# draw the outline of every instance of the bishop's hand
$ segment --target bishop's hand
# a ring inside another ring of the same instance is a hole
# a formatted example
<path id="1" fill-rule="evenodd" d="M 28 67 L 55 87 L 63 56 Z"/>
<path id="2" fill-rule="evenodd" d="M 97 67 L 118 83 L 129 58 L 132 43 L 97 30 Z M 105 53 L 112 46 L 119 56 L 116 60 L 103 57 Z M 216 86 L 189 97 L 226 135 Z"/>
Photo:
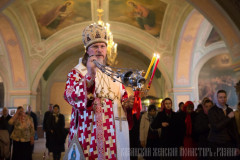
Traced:
<path id="1" fill-rule="evenodd" d="M 93 77 L 91 78 L 95 77 L 97 68 L 94 62 L 95 60 L 96 62 L 96 57 L 94 56 L 89 56 L 87 63 L 87 68 L 89 76 Z"/>
<path id="2" fill-rule="evenodd" d="M 132 94 L 131 96 L 129 96 L 127 100 L 123 103 L 123 107 L 126 109 L 132 109 L 133 107 L 134 102 L 135 98 Z"/>

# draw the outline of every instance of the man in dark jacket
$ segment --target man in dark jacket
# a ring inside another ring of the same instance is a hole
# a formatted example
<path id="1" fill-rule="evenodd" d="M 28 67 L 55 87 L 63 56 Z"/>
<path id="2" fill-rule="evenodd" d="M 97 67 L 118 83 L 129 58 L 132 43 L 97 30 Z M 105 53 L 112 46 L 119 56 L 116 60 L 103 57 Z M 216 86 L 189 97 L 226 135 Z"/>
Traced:
<path id="1" fill-rule="evenodd" d="M 65 129 L 65 119 L 64 115 L 60 113 L 60 108 L 57 104 L 53 106 L 53 113 L 52 113 L 47 121 L 46 130 L 46 134 L 48 134 L 49 140 L 49 144 L 48 146 L 49 152 L 53 152 L 53 159 L 56 160 L 60 160 L 61 158 L 61 152 L 64 152 L 65 150 L 65 141 L 68 134 L 68 130 Z"/>
<path id="2" fill-rule="evenodd" d="M 10 135 L 13 129 L 13 126 L 8 124 L 9 119 L 11 119 L 11 116 L 10 116 L 7 108 L 5 106 L 3 109 L 3 114 L 1 118 L 0 119 L 0 129 L 3 130 L 8 130 L 9 134 Z"/>
<path id="3" fill-rule="evenodd" d="M 27 109 L 26 114 L 27 114 L 32 117 L 33 120 L 35 133 L 37 133 L 37 129 L 38 125 L 37 116 L 33 111 L 32 113 L 32 107 L 29 105 L 27 105 Z M 36 137 L 35 140 L 37 140 Z"/>
<path id="4" fill-rule="evenodd" d="M 230 157 L 235 158 L 234 154 L 239 151 L 240 143 L 237 131 L 237 128 L 234 116 L 234 113 L 232 109 L 228 107 L 227 103 L 226 105 L 227 99 L 227 94 L 225 90 L 219 90 L 217 93 L 217 100 L 216 105 L 215 105 L 209 110 L 208 115 L 209 120 L 210 124 L 210 131 L 208 139 L 213 152 L 214 156 L 220 156 L 226 158 L 227 156 L 229 160 Z"/>
<path id="5" fill-rule="evenodd" d="M 48 111 L 45 112 L 43 122 L 43 129 L 46 135 L 46 147 L 48 150 L 48 156 L 49 154 L 49 133 L 48 135 L 46 131 L 47 129 L 47 125 L 48 127 L 47 123 L 51 117 L 51 116 L 53 112 L 53 106 L 54 105 L 50 104 L 48 106 Z"/>
<path id="6" fill-rule="evenodd" d="M 0 130 L 8 130 L 9 136 L 9 138 L 10 138 L 10 136 L 13 130 L 13 126 L 8 123 L 8 122 L 11 118 L 11 115 L 10 117 L 9 112 L 7 108 L 5 106 L 3 109 L 3 114 L 1 118 L 0 119 Z M 8 140 L 10 141 L 10 146 L 9 151 L 11 147 L 12 142 L 11 144 L 11 139 Z M 10 160 L 10 157 L 9 158 Z"/>
<path id="7" fill-rule="evenodd" d="M 46 124 L 48 119 L 52 113 L 53 111 L 53 106 L 54 105 L 50 104 L 48 106 L 48 111 L 45 112 L 43 120 L 43 130 L 46 131 L 46 128 L 47 124 Z"/>

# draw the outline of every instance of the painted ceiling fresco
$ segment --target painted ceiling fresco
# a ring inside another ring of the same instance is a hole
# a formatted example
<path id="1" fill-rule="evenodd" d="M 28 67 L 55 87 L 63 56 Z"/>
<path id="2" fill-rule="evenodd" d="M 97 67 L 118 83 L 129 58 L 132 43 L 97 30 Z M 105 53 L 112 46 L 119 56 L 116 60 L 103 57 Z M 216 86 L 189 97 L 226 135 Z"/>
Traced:
<path id="1" fill-rule="evenodd" d="M 228 99 L 228 105 L 229 105 L 234 108 L 236 107 L 238 100 L 235 87 L 234 87 L 238 81 L 240 77 L 240 71 L 234 71 L 232 66 L 233 64 L 231 58 L 229 54 L 221 54 L 210 59 L 202 68 L 200 72 L 198 82 L 200 83 L 198 84 L 199 90 L 199 99 L 201 100 L 205 97 L 207 97 L 211 99 L 215 102 L 216 102 L 216 97 L 215 93 L 220 89 L 223 89 L 227 91 Z"/>
<path id="2" fill-rule="evenodd" d="M 36 18 L 42 38 L 45 39 L 47 38 L 58 31 L 68 26 L 85 21 L 91 21 L 91 1 L 89 0 L 39 0 L 33 3 L 32 4 L 32 8 Z"/>
<path id="3" fill-rule="evenodd" d="M 160 36 L 160 33 L 164 15 L 167 5 L 167 4 L 158 0 L 128 0 L 111 0 L 109 6 L 109 12 L 111 13 L 109 16 L 109 20 L 114 21 L 123 22 L 132 25 L 141 29 L 144 30 L 152 35 L 157 37 Z"/>
<path id="4" fill-rule="evenodd" d="M 91 0 L 37 0 L 31 4 L 34 13 L 37 21 L 42 39 L 46 39 L 47 38 L 58 31 L 66 27 L 74 24 L 92 20 L 91 9 Z M 156 37 L 160 36 L 161 29 L 163 21 L 164 14 L 166 10 L 167 4 L 159 0 L 137 0 L 109 0 L 109 21 L 116 21 L 128 24 L 134 26 L 143 30 Z"/>

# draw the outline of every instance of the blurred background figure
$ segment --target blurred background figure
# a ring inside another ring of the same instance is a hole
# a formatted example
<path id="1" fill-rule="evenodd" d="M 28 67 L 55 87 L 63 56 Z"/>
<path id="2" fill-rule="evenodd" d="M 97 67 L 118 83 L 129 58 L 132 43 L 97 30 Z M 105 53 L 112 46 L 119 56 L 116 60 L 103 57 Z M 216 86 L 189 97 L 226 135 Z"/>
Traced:
<path id="1" fill-rule="evenodd" d="M 148 108 L 148 112 L 144 113 L 142 116 L 140 123 L 140 143 L 143 148 L 149 148 L 153 153 L 153 148 L 157 148 L 159 146 L 158 139 L 159 141 L 159 137 L 158 130 L 157 129 L 153 129 L 150 127 L 152 122 L 153 122 L 156 117 L 157 113 L 157 110 L 155 105 L 150 105 Z M 145 159 L 150 159 L 150 160 L 154 159 L 153 154 L 152 152 L 150 156 L 146 156 Z M 154 158 L 158 159 L 157 157 Z"/>
<path id="2" fill-rule="evenodd" d="M 201 148 L 205 148 L 209 147 L 208 138 L 209 133 L 210 129 L 210 126 L 208 118 L 208 113 L 209 109 L 213 106 L 213 102 L 209 99 L 207 99 L 202 102 L 203 110 L 200 110 L 196 116 L 195 119 L 194 123 L 194 127 L 196 135 L 196 139 L 197 147 Z M 206 159 L 208 158 L 203 156 L 208 156 L 203 151 L 199 150 L 198 155 L 198 159 Z"/>
<path id="3" fill-rule="evenodd" d="M 38 139 L 37 130 L 38 124 L 37 117 L 36 112 L 35 114 L 32 110 L 32 107 L 29 105 L 27 105 L 27 109 L 26 114 L 27 114 L 32 117 L 33 120 L 35 133 L 34 140 L 37 140 Z"/>
<path id="4" fill-rule="evenodd" d="M 14 125 L 14 127 L 13 131 L 11 135 L 11 139 L 13 140 L 13 149 L 12 160 L 32 160 L 32 149 L 31 145 L 35 144 L 34 143 L 34 126 L 32 118 L 26 114 L 25 114 L 24 110 L 22 106 L 17 107 L 17 111 L 13 117 L 9 120 L 9 124 L 12 125 Z"/>
<path id="5" fill-rule="evenodd" d="M 177 127 L 178 133 L 176 137 L 177 140 L 176 143 L 179 147 L 179 149 L 183 147 L 184 145 L 184 140 L 186 129 L 185 122 L 186 112 L 184 112 L 184 102 L 180 102 L 178 105 L 179 109 L 176 113 L 176 119 L 178 119 L 177 124 L 176 123 Z"/>
<path id="6" fill-rule="evenodd" d="M 183 147 L 187 149 L 188 148 L 192 148 L 196 147 L 195 138 L 196 140 L 196 134 L 195 134 L 193 126 L 195 117 L 196 117 L 196 113 L 194 111 L 194 105 L 192 101 L 189 101 L 185 102 L 183 110 L 184 110 L 185 114 L 185 132 L 184 141 L 184 145 Z M 189 151 L 189 155 L 192 155 L 190 156 L 183 156 L 182 159 L 185 160 L 195 160 L 196 158 L 196 153 L 193 151 Z"/>
<path id="7" fill-rule="evenodd" d="M 237 108 L 237 110 L 233 113 L 235 114 L 235 118 L 237 126 L 239 138 L 240 138 L 240 103 L 239 101 Z"/>
<path id="8" fill-rule="evenodd" d="M 178 152 L 178 150 L 174 151 L 173 149 L 175 149 L 179 148 L 180 147 L 179 143 L 176 142 L 180 141 L 178 139 L 179 137 L 177 136 L 179 132 L 178 127 L 179 127 L 177 122 L 180 120 L 176 115 L 176 114 L 172 109 L 172 100 L 169 98 L 165 98 L 163 101 L 162 108 L 163 110 L 157 114 L 157 116 L 153 122 L 151 126 L 154 129 L 161 129 L 161 133 L 159 136 L 160 148 L 164 148 L 166 154 L 159 155 L 157 155 L 162 157 L 160 158 L 165 160 L 168 159 L 180 159 L 180 158 L 177 153 Z M 176 153 L 176 154 L 170 156 L 170 152 L 171 154 L 172 152 Z"/>
<path id="9" fill-rule="evenodd" d="M 32 107 L 29 105 L 27 105 L 27 109 L 26 114 L 30 116 L 31 117 L 32 117 L 34 125 L 34 129 L 35 133 L 34 136 L 34 140 L 38 140 L 37 128 L 38 126 L 37 115 L 33 112 L 32 111 Z M 31 145 L 31 151 L 33 154 L 34 149 L 34 145 L 35 144 Z"/>
<path id="10" fill-rule="evenodd" d="M 56 160 L 60 160 L 61 156 L 61 152 L 63 152 L 65 151 L 65 147 L 64 146 L 65 142 L 68 132 L 65 128 L 65 119 L 64 115 L 60 113 L 60 108 L 57 104 L 53 106 L 53 112 L 47 120 L 46 126 L 45 127 L 46 133 L 49 138 L 49 143 L 48 141 L 49 148 L 49 152 L 53 152 L 53 159 Z"/>
<path id="11" fill-rule="evenodd" d="M 180 102 L 178 105 L 179 109 L 178 112 L 183 112 L 184 102 Z"/>
<path id="12" fill-rule="evenodd" d="M 11 134 L 13 127 L 12 125 L 8 124 L 8 121 L 12 118 L 9 114 L 9 112 L 7 108 L 5 106 L 3 109 L 3 114 L 1 118 L 0 119 L 0 129 L 3 130 L 8 130 L 9 134 Z"/>
<path id="13" fill-rule="evenodd" d="M 10 117 L 9 112 L 7 108 L 5 106 L 3 109 L 3 114 L 1 118 L 0 119 L 0 151 L 1 151 L 0 155 L 0 159 L 4 159 L 5 158 L 6 160 L 10 160 L 10 155 L 11 155 L 10 151 L 11 145 L 11 141 L 10 137 L 13 127 L 7 122 L 11 119 L 11 115 Z"/>
<path id="14" fill-rule="evenodd" d="M 140 124 L 141 117 L 140 115 L 139 120 L 136 115 L 137 114 L 133 114 L 133 127 L 129 130 L 130 144 L 130 149 L 131 147 L 130 154 L 130 159 L 133 160 L 138 160 L 138 153 L 136 153 L 136 151 L 140 146 L 139 132 Z"/>
<path id="15" fill-rule="evenodd" d="M 45 112 L 43 122 L 43 129 L 45 133 L 46 137 L 46 147 L 48 150 L 48 156 L 49 154 L 49 134 L 46 133 L 47 120 L 48 122 L 50 117 L 51 117 L 53 110 L 53 106 L 54 105 L 50 104 L 48 106 L 48 111 Z"/>
<path id="16" fill-rule="evenodd" d="M 197 105 L 197 109 L 194 111 L 197 113 L 201 112 L 202 110 L 203 112 L 203 105 L 201 103 Z"/>
<path id="17" fill-rule="evenodd" d="M 208 115 L 209 120 L 210 124 L 210 132 L 208 138 L 210 146 L 213 152 L 217 152 L 219 148 L 224 148 L 229 150 L 236 154 L 235 149 L 239 151 L 240 140 L 239 139 L 236 122 L 234 116 L 235 116 L 233 110 L 228 106 L 227 101 L 227 92 L 224 90 L 219 90 L 216 95 L 216 105 L 215 105 L 209 110 Z M 222 154 L 222 159 L 232 159 L 237 158 L 233 156 L 235 155 L 230 155 L 225 153 Z"/>

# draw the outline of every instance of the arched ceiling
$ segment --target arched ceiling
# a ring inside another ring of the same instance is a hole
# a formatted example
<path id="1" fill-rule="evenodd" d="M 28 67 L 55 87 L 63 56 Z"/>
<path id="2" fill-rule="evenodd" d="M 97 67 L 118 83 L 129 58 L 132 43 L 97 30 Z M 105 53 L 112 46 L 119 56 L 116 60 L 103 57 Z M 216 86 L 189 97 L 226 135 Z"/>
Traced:
<path id="1" fill-rule="evenodd" d="M 239 30 L 240 28 L 240 21 L 239 17 L 240 13 L 240 1 L 238 0 L 216 0 L 216 1 L 229 16 L 231 18 L 238 28 Z"/>
<path id="2" fill-rule="evenodd" d="M 11 1 L 5 2 L 9 6 L 4 5 L 2 13 L 9 19 L 18 34 L 21 41 L 23 50 L 26 57 L 30 72 L 29 76 L 31 83 L 35 86 L 40 78 L 51 64 L 62 54 L 68 50 L 82 44 L 81 39 L 81 32 L 85 26 L 98 20 L 97 8 L 101 8 L 104 10 L 102 20 L 111 24 L 111 30 L 117 43 L 129 46 L 141 53 L 142 55 L 150 60 L 155 52 L 170 56 L 173 62 L 174 50 L 179 30 L 178 25 L 181 26 L 187 15 L 193 8 L 184 0 L 154 0 L 150 1 L 144 0 L 72 0 L 17 0 L 13 2 Z M 169 70 L 169 74 L 163 70 L 165 63 L 160 61 L 160 70 L 169 84 L 172 76 L 172 66 Z M 138 5 L 138 9 L 133 7 Z M 37 82 L 32 82 L 35 78 Z"/>
<path id="3" fill-rule="evenodd" d="M 0 5 L 0 9 L 15 23 L 19 20 L 23 20 L 25 26 L 24 16 L 32 17 L 28 21 L 35 28 L 31 30 L 42 39 L 47 39 L 54 34 L 70 26 L 80 23 L 87 23 L 99 20 L 98 17 L 97 9 L 100 8 L 104 9 L 102 19 L 106 22 L 117 24 L 121 23 L 124 32 L 124 27 L 129 28 L 133 32 L 150 35 L 159 40 L 159 42 L 155 48 L 160 48 L 165 51 L 172 52 L 174 40 L 179 35 L 175 33 L 180 31 L 179 30 L 176 24 L 180 24 L 184 21 L 186 17 L 194 8 L 189 5 L 194 4 L 194 7 L 200 3 L 195 4 L 195 0 L 188 0 L 189 4 L 184 0 L 105 0 L 29 0 L 1 0 Z M 226 12 L 238 28 L 240 28 L 240 24 L 238 16 L 240 11 L 239 1 L 235 0 L 226 1 L 222 0 L 211 0 L 220 5 Z M 28 9 L 28 11 L 23 12 L 23 8 Z M 195 7 L 201 11 L 201 6 L 199 7 Z M 9 7 L 10 11 L 6 11 Z M 29 15 L 21 15 L 25 13 Z M 145 18 L 140 18 L 142 16 Z"/>
<path id="4" fill-rule="evenodd" d="M 40 37 L 41 40 L 45 40 L 67 28 L 77 24 L 91 23 L 95 22 L 99 19 L 97 9 L 102 7 L 103 11 L 102 21 L 113 24 L 111 28 L 114 35 L 123 32 L 127 29 L 133 32 L 133 36 L 138 33 L 151 37 L 148 39 L 157 40 L 156 47 L 171 52 L 173 48 L 172 45 L 177 32 L 178 32 L 176 24 L 181 24 L 181 21 L 184 21 L 185 12 L 190 12 L 193 8 L 184 0 L 154 0 L 150 1 L 144 0 L 50 0 L 19 0 L 12 3 L 10 0 L 2 6 L 10 5 L 2 12 L 5 14 L 15 23 L 23 23 L 17 25 L 24 25 L 26 29 L 31 27 L 30 33 L 24 33 L 31 38 L 35 38 Z M 116 31 L 118 25 L 121 25 L 121 30 Z"/>

